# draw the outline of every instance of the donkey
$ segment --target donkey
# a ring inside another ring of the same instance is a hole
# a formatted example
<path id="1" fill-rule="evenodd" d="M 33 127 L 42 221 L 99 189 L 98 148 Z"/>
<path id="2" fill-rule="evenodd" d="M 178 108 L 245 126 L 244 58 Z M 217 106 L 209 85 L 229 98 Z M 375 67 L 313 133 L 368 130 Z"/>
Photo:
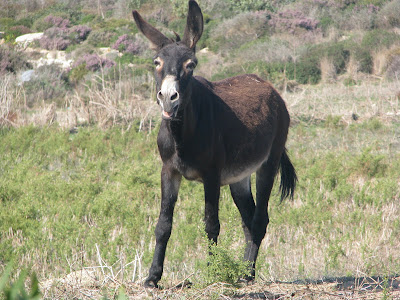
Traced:
<path id="1" fill-rule="evenodd" d="M 145 287 L 157 287 L 162 275 L 166 248 L 171 233 L 174 207 L 177 199 L 182 176 L 189 180 L 195 180 L 203 183 L 205 196 L 205 230 L 208 238 L 216 244 L 220 230 L 219 215 L 220 186 L 229 185 L 233 199 L 241 215 L 246 244 L 244 260 L 250 262 L 250 274 L 245 280 L 253 280 L 255 275 L 255 265 L 260 245 L 265 235 L 268 222 L 268 203 L 275 176 L 280 168 L 281 180 L 280 185 L 281 199 L 293 196 L 297 179 L 295 170 L 287 154 L 285 146 L 290 120 L 284 101 L 276 90 L 267 82 L 252 74 L 238 76 L 215 82 L 193 75 L 197 62 L 195 54 L 196 44 L 203 33 L 203 16 L 200 8 L 194 0 L 189 0 L 186 28 L 182 39 L 176 34 L 176 40 L 170 39 L 144 20 L 136 10 L 132 11 L 137 27 L 151 43 L 156 53 L 154 60 L 157 95 L 157 101 L 161 108 L 162 119 L 157 140 L 158 148 L 163 164 L 161 174 L 161 207 L 158 222 L 155 229 L 156 243 L 154 255 L 148 277 L 144 283 Z M 256 203 L 252 197 L 250 177 L 256 171 Z"/>

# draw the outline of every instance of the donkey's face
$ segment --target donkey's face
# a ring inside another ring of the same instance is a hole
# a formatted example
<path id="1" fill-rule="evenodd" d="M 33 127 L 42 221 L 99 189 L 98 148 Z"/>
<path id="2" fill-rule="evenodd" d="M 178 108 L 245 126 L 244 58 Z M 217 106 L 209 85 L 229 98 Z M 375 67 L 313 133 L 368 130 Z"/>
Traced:
<path id="1" fill-rule="evenodd" d="M 183 103 L 184 96 L 193 73 L 193 71 L 197 64 L 197 60 L 192 50 L 185 45 L 180 43 L 173 43 L 166 46 L 159 51 L 155 57 L 154 61 L 155 67 L 155 75 L 157 91 L 157 100 L 162 109 L 162 118 L 167 119 L 174 118 L 178 109 Z"/>
<path id="2" fill-rule="evenodd" d="M 168 38 L 150 24 L 143 20 L 137 11 L 133 11 L 133 15 L 136 23 L 141 32 L 149 39 L 157 53 L 154 58 L 156 86 L 157 90 L 157 101 L 162 109 L 162 117 L 165 119 L 171 119 L 175 117 L 180 106 L 184 105 L 183 100 L 188 98 L 186 92 L 195 68 L 197 64 L 197 60 L 195 56 L 195 47 L 197 42 L 200 38 L 203 30 L 203 17 L 200 9 L 198 5 L 194 0 L 190 0 L 186 28 L 182 42 L 177 34 L 177 41 Z"/>

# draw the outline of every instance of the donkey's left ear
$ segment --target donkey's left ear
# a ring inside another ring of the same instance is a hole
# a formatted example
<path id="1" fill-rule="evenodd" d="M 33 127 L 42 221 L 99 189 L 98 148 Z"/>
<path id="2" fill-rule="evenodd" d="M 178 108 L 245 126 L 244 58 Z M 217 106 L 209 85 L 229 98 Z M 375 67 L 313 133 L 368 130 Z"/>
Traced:
<path id="1" fill-rule="evenodd" d="M 196 1 L 190 0 L 189 2 L 189 6 L 186 26 L 182 42 L 194 51 L 196 44 L 200 38 L 203 32 L 203 16 L 200 8 Z"/>

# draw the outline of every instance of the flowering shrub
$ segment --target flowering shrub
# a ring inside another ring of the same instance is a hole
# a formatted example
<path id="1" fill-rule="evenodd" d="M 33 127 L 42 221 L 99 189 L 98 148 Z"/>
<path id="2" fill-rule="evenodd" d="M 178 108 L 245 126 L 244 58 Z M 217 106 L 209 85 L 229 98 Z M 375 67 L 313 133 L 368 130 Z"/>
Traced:
<path id="1" fill-rule="evenodd" d="M 73 43 L 72 42 L 69 38 L 69 30 L 67 29 L 60 28 L 56 27 L 52 27 L 52 28 L 47 29 L 42 37 L 39 41 L 41 47 L 48 50 L 64 50 L 69 46 Z"/>
<path id="2" fill-rule="evenodd" d="M 72 27 L 70 30 L 70 34 L 73 38 L 75 41 L 80 42 L 86 40 L 91 31 L 91 28 L 85 25 L 79 25 Z"/>
<path id="3" fill-rule="evenodd" d="M 269 23 L 270 26 L 276 30 L 288 32 L 295 33 L 297 28 L 302 28 L 311 31 L 316 30 L 319 24 L 319 21 L 314 19 L 308 18 L 300 11 L 295 11 L 287 10 L 289 11 L 280 12 L 276 14 L 272 14 Z"/>
<path id="4" fill-rule="evenodd" d="M 32 32 L 29 28 L 23 25 L 19 25 L 11 27 L 10 27 L 8 31 L 9 32 L 15 33 L 16 36 L 27 34 Z"/>
<path id="5" fill-rule="evenodd" d="M 86 69 L 93 72 L 98 70 L 102 68 L 109 68 L 115 65 L 115 63 L 109 59 L 103 58 L 96 54 L 85 54 L 77 60 L 74 63 L 72 67 L 75 68 L 83 64 L 85 64 Z"/>
<path id="6" fill-rule="evenodd" d="M 85 40 L 91 32 L 91 28 L 85 25 L 79 25 L 69 28 L 70 23 L 68 19 L 64 19 L 60 17 L 56 17 L 49 15 L 44 20 L 54 26 L 45 30 L 43 36 L 39 42 L 41 47 L 48 50 L 65 50 L 69 46 L 73 44 L 79 43 Z"/>
<path id="7" fill-rule="evenodd" d="M 112 46 L 112 48 L 120 51 L 120 52 L 132 54 L 136 55 L 139 54 L 141 49 L 140 44 L 135 41 L 132 37 L 127 34 L 123 34 L 125 35 L 120 36 L 117 40 Z"/>
<path id="8" fill-rule="evenodd" d="M 52 16 L 54 15 L 50 15 L 46 17 L 45 16 L 44 21 L 50 24 L 55 27 L 67 29 L 70 25 L 70 21 L 67 19 L 63 19 L 62 17 Z"/>
<path id="9" fill-rule="evenodd" d="M 13 49 L 7 46 L 4 46 L 0 45 L 0 75 L 2 75 L 8 72 L 12 72 L 14 73 L 18 71 L 20 69 L 22 69 L 30 67 L 29 63 L 27 61 L 23 55 L 23 53 L 14 51 Z"/>

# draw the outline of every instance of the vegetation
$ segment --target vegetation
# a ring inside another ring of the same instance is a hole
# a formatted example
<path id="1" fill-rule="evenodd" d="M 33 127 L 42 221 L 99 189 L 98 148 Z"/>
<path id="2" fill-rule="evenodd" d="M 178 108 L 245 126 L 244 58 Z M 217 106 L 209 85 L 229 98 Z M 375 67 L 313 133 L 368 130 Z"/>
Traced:
<path id="1" fill-rule="evenodd" d="M 171 298 L 185 290 L 183 297 L 204 298 L 239 297 L 237 279 L 247 273 L 247 265 L 241 262 L 244 241 L 240 218 L 227 187 L 222 188 L 220 210 L 222 231 L 218 245 L 209 245 L 204 237 L 202 221 L 204 206 L 202 186 L 196 183 L 183 181 L 176 210 L 172 235 L 167 251 L 162 294 L 145 294 L 138 286 L 147 274 L 154 249 L 154 230 L 160 203 L 160 161 L 156 145 L 156 134 L 160 121 L 152 74 L 152 53 L 134 25 L 129 9 L 139 9 L 147 19 L 170 37 L 174 37 L 173 30 L 182 34 L 187 1 L 146 0 L 96 1 L 16 1 L 0 2 L 0 31 L 4 32 L 4 43 L 0 45 L 0 229 L 0 294 L 7 299 L 91 298 L 124 299 L 131 295 L 147 297 Z M 399 93 L 400 37 L 399 1 L 362 0 L 200 1 L 205 17 L 205 32 L 198 45 L 198 66 L 195 73 L 214 80 L 245 73 L 255 73 L 273 83 L 284 97 L 292 118 L 288 147 L 300 180 L 293 202 L 280 202 L 275 188 L 269 205 L 270 225 L 259 258 L 257 280 L 268 290 L 273 289 L 273 281 L 305 281 L 335 277 L 371 277 L 382 286 L 384 299 L 394 298 L 390 280 L 399 270 L 400 194 Z M 25 46 L 14 42 L 18 35 L 38 31 L 45 32 L 41 39 Z M 69 66 L 40 63 L 62 58 Z M 186 290 L 189 281 L 193 283 L 193 289 Z M 383 276 L 381 282 L 372 276 Z M 278 289 L 274 296 L 282 297 Z"/>

